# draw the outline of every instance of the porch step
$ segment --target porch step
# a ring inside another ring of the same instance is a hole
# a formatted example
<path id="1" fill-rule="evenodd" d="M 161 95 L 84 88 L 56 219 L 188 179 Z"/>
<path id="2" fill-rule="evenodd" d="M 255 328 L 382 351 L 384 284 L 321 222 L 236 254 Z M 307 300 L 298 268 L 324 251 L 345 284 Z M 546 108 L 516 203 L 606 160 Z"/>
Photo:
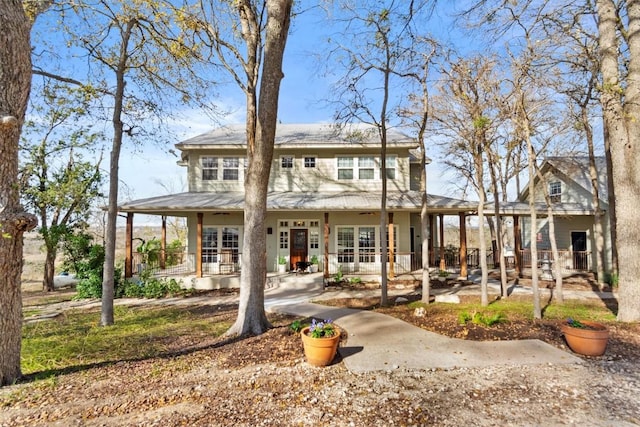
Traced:
<path id="1" fill-rule="evenodd" d="M 298 274 L 292 273 L 286 273 L 284 274 L 277 274 L 268 277 L 268 282 L 281 287 L 292 288 L 306 288 L 315 283 L 323 284 L 323 273 L 302 273 Z"/>

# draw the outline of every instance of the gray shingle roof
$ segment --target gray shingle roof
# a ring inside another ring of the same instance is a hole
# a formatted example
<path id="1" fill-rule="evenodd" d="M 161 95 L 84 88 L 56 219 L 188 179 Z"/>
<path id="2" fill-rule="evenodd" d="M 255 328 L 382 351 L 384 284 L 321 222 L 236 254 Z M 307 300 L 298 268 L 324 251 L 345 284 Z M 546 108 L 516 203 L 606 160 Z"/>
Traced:
<path id="1" fill-rule="evenodd" d="M 241 211 L 244 206 L 244 192 L 187 192 L 130 201 L 120 205 L 118 209 L 122 212 L 153 213 L 160 213 L 170 211 L 180 211 L 185 212 L 218 210 L 223 211 Z M 269 210 L 314 210 L 318 211 L 333 210 L 379 210 L 381 201 L 381 192 L 341 192 L 327 193 L 297 192 L 273 192 L 268 195 L 267 205 Z M 387 208 L 395 210 L 416 210 L 421 208 L 421 193 L 417 191 L 389 191 L 387 197 Z M 477 203 L 459 200 L 442 196 L 428 195 L 428 205 L 441 211 L 450 211 L 455 212 L 477 209 Z"/>
<path id="2" fill-rule="evenodd" d="M 334 124 L 277 124 L 275 146 L 333 146 L 338 145 L 342 147 L 372 145 L 380 145 L 379 135 L 374 127 L 363 124 L 353 124 L 339 130 Z M 246 146 L 246 129 L 244 124 L 240 125 L 227 125 L 183 141 L 176 145 L 180 149 L 186 149 L 207 146 L 242 148 Z M 391 146 L 398 145 L 412 147 L 417 147 L 418 143 L 415 139 L 391 128 L 387 133 L 387 143 Z"/>

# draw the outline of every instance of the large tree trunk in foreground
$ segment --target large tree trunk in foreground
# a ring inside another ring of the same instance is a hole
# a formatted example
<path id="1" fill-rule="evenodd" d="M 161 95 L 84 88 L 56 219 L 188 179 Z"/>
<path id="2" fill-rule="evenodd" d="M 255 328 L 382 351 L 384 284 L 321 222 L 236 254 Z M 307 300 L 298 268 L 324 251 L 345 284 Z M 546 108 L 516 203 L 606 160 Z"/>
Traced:
<path id="1" fill-rule="evenodd" d="M 267 19 L 265 47 L 255 132 L 255 140 L 253 144 L 249 143 L 247 151 L 248 165 L 245 180 L 245 194 L 244 233 L 242 255 L 242 264 L 238 318 L 226 334 L 235 335 L 260 334 L 266 331 L 270 326 L 264 310 L 264 290 L 266 279 L 266 234 L 264 226 L 267 210 L 267 190 L 273 154 L 277 120 L 278 103 L 280 84 L 283 77 L 282 63 L 291 14 L 292 0 L 267 0 Z"/>
<path id="2" fill-rule="evenodd" d="M 598 0 L 596 3 L 598 16 L 599 46 L 601 57 L 600 69 L 603 80 L 603 90 L 600 94 L 605 126 L 605 134 L 609 141 L 609 147 L 612 163 L 612 176 L 615 195 L 615 207 L 616 223 L 612 225 L 616 232 L 616 242 L 618 258 L 619 282 L 619 308 L 617 317 L 619 321 L 632 322 L 640 320 L 640 284 L 637 279 L 637 274 L 640 269 L 640 226 L 640 211 L 637 204 L 640 199 L 640 7 L 640 1 L 626 1 L 620 7 L 627 10 L 628 22 L 627 40 L 628 46 L 628 62 L 626 79 L 620 75 L 618 28 L 620 15 L 617 11 L 615 2 L 611 0 Z"/>
<path id="3" fill-rule="evenodd" d="M 25 15 L 21 0 L 1 0 L 0 5 L 0 82 L 0 386 L 15 382 L 21 376 L 20 363 L 22 315 L 21 288 L 21 275 L 23 263 L 23 233 L 34 228 L 36 224 L 36 217 L 25 213 L 20 205 L 17 180 L 18 166 L 18 145 L 29 95 L 31 78 L 30 41 L 30 23 Z"/>

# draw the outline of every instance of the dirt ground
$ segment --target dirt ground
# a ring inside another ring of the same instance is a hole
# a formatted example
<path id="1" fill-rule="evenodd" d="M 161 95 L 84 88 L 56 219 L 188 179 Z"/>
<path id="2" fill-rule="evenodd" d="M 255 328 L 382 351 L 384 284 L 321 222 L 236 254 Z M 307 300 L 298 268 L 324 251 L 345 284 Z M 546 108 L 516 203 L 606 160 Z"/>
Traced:
<path id="1" fill-rule="evenodd" d="M 0 389 L 0 426 L 32 426 L 36 425 L 139 426 L 259 426 L 317 425 L 338 426 L 439 425 L 640 425 L 640 326 L 611 324 L 611 339 L 606 354 L 598 358 L 585 358 L 582 365 L 505 367 L 420 371 L 401 370 L 354 375 L 347 371 L 339 357 L 327 368 L 312 368 L 304 360 L 300 337 L 289 330 L 290 316 L 270 316 L 274 328 L 260 336 L 229 340 L 222 338 L 193 341 L 180 337 L 168 343 L 165 356 L 98 366 L 80 366 L 60 373 L 52 380 L 35 382 L 27 378 L 24 383 Z M 382 308 L 377 307 L 378 299 L 347 298 L 327 302 L 334 305 L 376 310 L 441 334 L 464 339 L 493 340 L 536 338 L 567 350 L 555 322 L 517 319 L 489 328 L 469 323 L 463 327 L 451 312 L 445 309 L 417 318 L 405 302 Z M 198 317 L 234 320 L 238 308 L 234 305 L 221 306 L 199 306 L 190 308 Z M 25 293 L 27 305 L 49 296 L 34 291 Z M 592 286 L 582 281 L 571 286 Z"/>

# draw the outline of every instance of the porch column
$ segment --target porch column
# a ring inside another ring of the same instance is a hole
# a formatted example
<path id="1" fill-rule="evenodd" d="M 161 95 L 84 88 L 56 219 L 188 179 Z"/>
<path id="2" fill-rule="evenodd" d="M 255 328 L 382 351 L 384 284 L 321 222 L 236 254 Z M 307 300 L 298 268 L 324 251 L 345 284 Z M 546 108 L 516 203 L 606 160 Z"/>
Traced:
<path id="1" fill-rule="evenodd" d="M 130 212 L 128 214 L 127 212 L 126 225 L 125 250 L 125 278 L 131 278 L 133 274 L 133 268 L 132 270 L 133 260 L 132 240 L 133 226 L 133 218 L 134 214 Z"/>
<path id="2" fill-rule="evenodd" d="M 196 265 L 196 278 L 202 278 L 202 244 L 203 222 L 203 213 L 199 212 L 197 214 L 196 253 L 196 261 L 195 259 Z"/>
<path id="3" fill-rule="evenodd" d="M 519 222 L 519 218 L 518 214 L 513 216 L 514 232 L 514 245 L 515 267 L 517 277 L 522 278 L 522 249 L 521 232 Z"/>
<path id="4" fill-rule="evenodd" d="M 324 244 L 323 267 L 323 274 L 324 278 L 329 278 L 329 235 L 330 231 L 329 218 L 329 213 L 325 211 L 324 216 Z"/>
<path id="5" fill-rule="evenodd" d="M 460 222 L 460 249 L 459 253 L 460 257 L 460 277 L 466 280 L 468 276 L 467 265 L 467 249 L 466 226 L 466 216 L 463 212 L 459 214 Z"/>
<path id="6" fill-rule="evenodd" d="M 166 267 L 166 216 L 163 215 L 162 218 L 161 244 L 160 263 L 160 269 L 165 269 Z"/>
<path id="7" fill-rule="evenodd" d="M 389 271 L 388 273 L 390 278 L 395 278 L 394 265 L 394 255 L 395 251 L 394 242 L 394 232 L 393 213 L 389 212 L 388 216 L 388 220 L 389 250 L 388 257 L 389 255 Z"/>
<path id="8" fill-rule="evenodd" d="M 445 270 L 446 266 L 444 256 L 444 223 L 443 218 L 444 220 L 444 214 L 439 214 L 439 243 L 438 241 L 440 248 L 440 262 L 439 269 L 441 270 Z"/>
<path id="9" fill-rule="evenodd" d="M 435 234 L 435 217 L 432 213 L 428 215 L 429 220 L 428 224 L 429 230 L 428 247 L 428 251 L 429 259 L 428 264 L 430 267 L 435 265 L 435 260 L 434 242 Z"/>

